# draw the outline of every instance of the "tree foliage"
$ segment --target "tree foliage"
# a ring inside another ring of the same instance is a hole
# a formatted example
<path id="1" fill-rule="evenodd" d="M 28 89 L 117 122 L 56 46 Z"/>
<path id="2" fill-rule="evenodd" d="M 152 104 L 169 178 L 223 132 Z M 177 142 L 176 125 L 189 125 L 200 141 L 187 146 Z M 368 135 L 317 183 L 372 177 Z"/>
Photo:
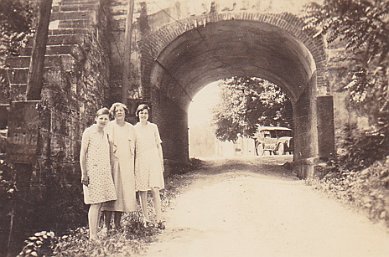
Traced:
<path id="1" fill-rule="evenodd" d="M 388 86 L 389 42 L 389 1 L 375 0 L 324 0 L 323 4 L 312 3 L 307 6 L 306 28 L 316 28 L 319 32 L 314 36 L 325 35 L 329 44 L 337 40 L 343 43 L 346 49 L 349 63 L 348 68 L 349 76 L 342 88 L 350 92 L 350 102 L 354 108 L 369 117 L 371 123 L 379 126 L 383 124 L 383 118 L 388 114 L 389 104 L 388 106 L 389 92 Z"/>
<path id="2" fill-rule="evenodd" d="M 25 46 L 29 37 L 32 33 L 32 26 L 33 20 L 34 6 L 33 1 L 29 0 L 1 0 L 0 3 L 0 68 L 3 68 L 5 58 L 10 55 L 18 55 L 19 51 L 21 47 Z"/>
<path id="3" fill-rule="evenodd" d="M 224 80 L 221 86 L 221 102 L 215 107 L 213 120 L 216 127 L 216 134 L 217 138 L 223 141 L 235 141 L 239 134 L 249 137 L 255 132 L 257 124 L 264 125 L 277 125 L 290 127 L 292 123 L 292 110 L 290 101 L 279 87 L 263 79 L 248 77 L 232 77 L 234 78 Z"/>
<path id="4" fill-rule="evenodd" d="M 376 160 L 381 160 L 388 155 L 389 133 L 389 90 L 388 86 L 389 48 L 389 1 L 375 0 L 324 0 L 323 4 L 312 3 L 307 6 L 306 28 L 316 28 L 318 32 L 315 36 L 324 35 L 331 46 L 338 45 L 343 46 L 346 51 L 348 76 L 342 82 L 341 89 L 349 91 L 349 104 L 359 113 L 368 117 L 371 128 L 366 131 L 359 131 L 355 129 L 346 128 L 346 132 L 349 136 L 343 146 L 345 150 L 339 157 L 340 163 L 342 163 L 345 169 L 358 170 L 369 166 Z"/>

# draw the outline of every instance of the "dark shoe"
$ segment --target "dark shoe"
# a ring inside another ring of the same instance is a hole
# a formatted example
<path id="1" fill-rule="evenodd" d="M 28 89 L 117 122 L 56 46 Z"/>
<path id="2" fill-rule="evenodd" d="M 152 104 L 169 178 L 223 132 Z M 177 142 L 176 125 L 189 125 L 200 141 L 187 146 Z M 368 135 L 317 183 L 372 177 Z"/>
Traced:
<path id="1" fill-rule="evenodd" d="M 159 221 L 157 224 L 157 228 L 163 230 L 166 228 L 164 222 L 163 221 Z"/>

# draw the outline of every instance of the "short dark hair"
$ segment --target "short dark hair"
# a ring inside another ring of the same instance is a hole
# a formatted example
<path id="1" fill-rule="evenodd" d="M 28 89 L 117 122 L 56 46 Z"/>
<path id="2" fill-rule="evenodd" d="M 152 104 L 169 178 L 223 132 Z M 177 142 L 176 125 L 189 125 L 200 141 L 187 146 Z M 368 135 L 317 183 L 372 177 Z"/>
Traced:
<path id="1" fill-rule="evenodd" d="M 109 111 L 110 111 L 111 116 L 114 118 L 115 116 L 116 110 L 118 107 L 122 107 L 124 109 L 126 116 L 129 112 L 127 106 L 125 104 L 118 102 L 117 102 L 113 104 L 112 105 Z"/>
<path id="2" fill-rule="evenodd" d="M 98 111 L 97 109 L 96 116 L 97 117 L 101 115 L 109 115 L 110 113 L 109 109 L 105 107 L 102 108 L 101 107 Z"/>
<path id="3" fill-rule="evenodd" d="M 150 111 L 150 107 L 146 104 L 140 104 L 137 108 L 135 113 L 137 118 L 139 116 L 139 112 L 145 110 L 146 110 Z"/>

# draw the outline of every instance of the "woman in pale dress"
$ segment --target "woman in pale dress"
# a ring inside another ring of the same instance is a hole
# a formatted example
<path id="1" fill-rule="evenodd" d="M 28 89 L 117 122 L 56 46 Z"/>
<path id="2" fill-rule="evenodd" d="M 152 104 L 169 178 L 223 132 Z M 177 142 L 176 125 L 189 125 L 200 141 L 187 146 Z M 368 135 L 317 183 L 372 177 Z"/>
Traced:
<path id="1" fill-rule="evenodd" d="M 159 132 L 157 125 L 148 121 L 150 108 L 146 104 L 142 104 L 137 107 L 136 114 L 140 121 L 135 125 L 136 141 L 135 175 L 136 189 L 139 193 L 142 210 L 146 224 L 151 222 L 148 214 L 147 205 L 147 194 L 149 190 L 151 190 L 157 225 L 159 228 L 164 229 L 165 227 L 162 221 L 160 190 L 164 188 L 164 179 L 163 175 L 164 169 L 163 154 Z"/>
<path id="2" fill-rule="evenodd" d="M 89 127 L 83 132 L 80 154 L 81 178 L 81 183 L 83 184 L 84 198 L 85 204 L 90 204 L 88 215 L 88 219 L 90 235 L 90 240 L 96 240 L 97 238 L 98 221 L 100 216 L 100 211 L 102 203 L 117 199 L 116 193 L 111 172 L 110 153 L 110 149 L 108 137 L 104 130 L 109 121 L 109 110 L 106 108 L 102 108 L 97 111 L 95 121 L 97 123 Z"/>
<path id="3" fill-rule="evenodd" d="M 110 107 L 110 112 L 114 119 L 108 125 L 106 129 L 110 139 L 112 160 L 112 174 L 117 195 L 117 200 L 105 203 L 102 208 L 105 212 L 105 224 L 108 231 L 111 227 L 111 223 L 112 213 L 114 213 L 114 220 L 115 228 L 121 228 L 120 221 L 123 212 L 129 213 L 135 211 L 136 211 L 136 197 L 134 173 L 134 162 L 135 134 L 133 125 L 125 121 L 126 113 L 128 113 L 127 107 L 121 103 L 115 103 Z"/>

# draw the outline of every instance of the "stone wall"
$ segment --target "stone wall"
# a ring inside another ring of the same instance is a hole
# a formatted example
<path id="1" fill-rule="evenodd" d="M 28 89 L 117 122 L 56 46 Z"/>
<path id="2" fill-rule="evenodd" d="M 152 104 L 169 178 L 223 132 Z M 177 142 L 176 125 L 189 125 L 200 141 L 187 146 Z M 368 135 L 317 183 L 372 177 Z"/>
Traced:
<path id="1" fill-rule="evenodd" d="M 108 0 L 54 0 L 46 50 L 42 91 L 40 100 L 27 100 L 25 95 L 32 43 L 22 50 L 21 56 L 8 58 L 7 83 L 7 93 L 0 96 L 0 103 L 12 103 L 7 106 L 9 110 L 8 134 L 6 152 L 6 158 L 14 164 L 16 170 L 17 194 L 15 207 L 13 232 L 11 237 L 12 252 L 20 251 L 23 240 L 36 231 L 47 230 L 54 230 L 59 233 L 63 232 L 67 229 L 85 225 L 87 217 L 82 199 L 82 188 L 80 183 L 79 158 L 81 136 L 85 128 L 93 123 L 96 110 L 109 104 L 110 92 L 110 54 L 108 30 L 109 22 Z M 0 242 L 0 248 L 4 248 L 2 242 Z"/>
<path id="2" fill-rule="evenodd" d="M 50 154 L 44 154 L 41 159 L 48 158 L 53 166 L 52 171 L 57 172 L 78 172 L 79 167 L 78 163 L 79 157 L 81 135 L 86 126 L 91 125 L 94 119 L 94 113 L 108 102 L 110 90 L 109 85 L 109 71 L 110 61 L 107 32 L 108 20 L 106 12 L 107 7 L 103 1 L 87 1 L 75 3 L 70 0 L 62 0 L 59 5 L 53 7 L 51 26 L 57 22 L 58 27 L 50 30 L 53 34 L 58 33 L 74 32 L 74 34 L 58 34 L 65 40 L 73 37 L 77 41 L 70 45 L 67 52 L 59 54 L 62 64 L 45 73 L 45 86 L 42 93 L 42 104 L 50 110 L 51 124 L 47 131 L 47 136 L 46 140 L 50 140 Z"/>
<path id="3" fill-rule="evenodd" d="M 354 125 L 360 129 L 365 129 L 369 127 L 368 121 L 367 117 L 362 116 L 356 112 L 353 108 L 348 105 L 348 95 L 347 90 L 342 89 L 347 85 L 347 79 L 349 79 L 348 67 L 349 63 L 347 60 L 346 52 L 344 49 L 344 45 L 340 42 L 336 42 L 328 46 L 327 50 L 328 60 L 328 69 L 327 76 L 330 87 L 330 92 L 334 100 L 334 118 L 335 140 L 337 152 L 342 152 L 342 144 L 344 141 L 346 136 L 344 131 L 347 125 Z"/>
<path id="4" fill-rule="evenodd" d="M 38 130 L 37 155 L 36 169 L 37 181 L 39 181 L 39 174 L 44 170 L 55 173 L 79 173 L 79 161 L 80 141 L 83 130 L 93 123 L 95 113 L 97 109 L 108 104 L 110 95 L 109 72 L 110 68 L 110 55 L 108 29 L 109 21 L 108 2 L 103 0 L 63 0 L 54 2 L 50 21 L 48 41 L 46 49 L 43 85 L 40 102 L 36 107 L 41 116 L 41 123 Z M 32 41 L 27 48 L 23 49 L 21 56 L 9 58 L 6 63 L 11 67 L 8 71 L 9 83 L 10 101 L 25 101 L 25 92 L 27 81 L 27 76 L 32 46 Z M 15 162 L 26 163 L 23 159 Z M 16 110 L 10 109 L 10 115 Z M 12 156 L 12 151 L 6 154 Z M 11 136 L 12 131 L 8 131 Z"/>

